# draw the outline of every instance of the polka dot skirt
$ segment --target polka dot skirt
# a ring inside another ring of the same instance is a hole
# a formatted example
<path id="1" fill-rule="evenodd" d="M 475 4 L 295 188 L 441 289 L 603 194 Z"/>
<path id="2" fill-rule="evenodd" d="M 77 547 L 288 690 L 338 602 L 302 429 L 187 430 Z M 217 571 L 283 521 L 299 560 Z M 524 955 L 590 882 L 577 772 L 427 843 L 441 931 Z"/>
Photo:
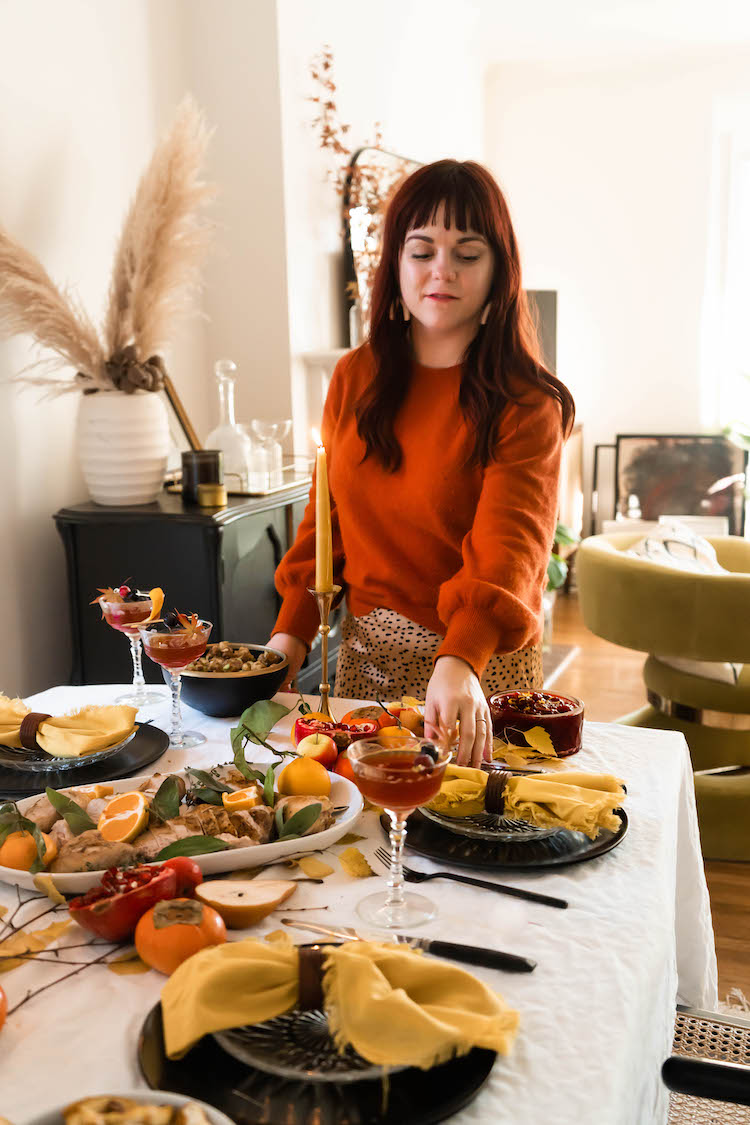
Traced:
<path id="1" fill-rule="evenodd" d="M 384 608 L 378 608 L 359 618 L 347 613 L 342 625 L 342 636 L 335 677 L 334 696 L 341 698 L 372 700 L 377 697 L 388 699 L 409 695 L 424 700 L 437 651 L 444 638 L 395 612 Z M 542 643 L 509 654 L 494 656 L 489 660 L 481 682 L 485 694 L 513 688 L 540 690 L 543 686 L 542 661 Z"/>

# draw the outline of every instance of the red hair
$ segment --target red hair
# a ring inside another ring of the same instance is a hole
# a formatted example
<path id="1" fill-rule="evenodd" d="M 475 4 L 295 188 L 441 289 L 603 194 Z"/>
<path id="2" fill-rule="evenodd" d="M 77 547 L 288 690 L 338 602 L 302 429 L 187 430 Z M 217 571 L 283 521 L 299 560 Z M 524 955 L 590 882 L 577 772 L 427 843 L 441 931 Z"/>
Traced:
<path id="1" fill-rule="evenodd" d="M 569 433 L 576 411 L 571 393 L 542 363 L 536 328 L 522 286 L 519 254 L 507 204 L 497 183 L 485 168 L 474 162 L 461 162 L 445 159 L 419 168 L 402 183 L 390 203 L 385 219 L 381 257 L 373 285 L 369 341 L 375 360 L 376 376 L 357 408 L 358 433 L 366 445 L 366 457 L 373 453 L 390 472 L 398 469 L 403 454 L 394 433 L 394 421 L 407 393 L 413 359 L 408 328 L 399 312 L 391 319 L 391 310 L 400 309 L 399 260 L 408 231 L 435 223 L 442 207 L 445 229 L 473 230 L 482 235 L 494 253 L 494 272 L 488 297 L 489 311 L 486 324 L 479 329 L 463 357 L 464 372 L 458 399 L 466 419 L 474 426 L 477 439 L 472 461 L 485 467 L 494 457 L 500 414 L 508 401 L 519 401 L 519 383 L 537 387 L 561 402 L 563 432 Z"/>

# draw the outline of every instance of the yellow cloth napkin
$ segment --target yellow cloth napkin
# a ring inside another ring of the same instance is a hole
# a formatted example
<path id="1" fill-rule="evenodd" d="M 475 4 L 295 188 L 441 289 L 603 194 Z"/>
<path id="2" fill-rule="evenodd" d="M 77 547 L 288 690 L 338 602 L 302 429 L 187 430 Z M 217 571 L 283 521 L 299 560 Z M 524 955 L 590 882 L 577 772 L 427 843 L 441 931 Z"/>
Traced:
<path id="1" fill-rule="evenodd" d="M 56 757 L 80 757 L 101 751 L 120 742 L 132 732 L 135 726 L 136 708 L 124 705 L 88 706 L 68 715 L 46 719 L 39 726 L 36 737 L 39 745 L 45 752 Z M 15 748 L 21 748 L 20 733 L 21 722 L 30 709 L 23 701 L 0 695 L 0 743 Z"/>
<path id="2" fill-rule="evenodd" d="M 369 1062 L 387 1067 L 406 1065 L 427 1068 L 479 1045 L 507 1055 L 517 1032 L 519 1017 L 500 997 L 466 971 L 397 944 L 354 942 L 327 949 L 323 982 L 326 1010 L 334 1039 L 340 1047 L 350 1044 Z M 180 1057 L 203 1035 L 222 1029 L 261 1022 L 294 1008 L 298 997 L 298 953 L 294 946 L 245 940 L 206 949 L 185 961 L 168 980 L 161 995 L 166 1051 L 170 1057 Z"/>
<path id="3" fill-rule="evenodd" d="M 568 771 L 549 775 L 513 776 L 508 779 L 504 793 L 506 816 L 526 821 L 537 827 L 567 828 L 583 832 L 593 840 L 601 829 L 617 830 L 621 821 L 613 813 L 623 802 L 625 795 L 623 783 L 612 775 L 592 774 L 581 771 Z M 450 817 L 472 816 L 484 811 L 484 796 L 488 775 L 485 771 L 448 764 L 440 792 L 426 807 Z"/>

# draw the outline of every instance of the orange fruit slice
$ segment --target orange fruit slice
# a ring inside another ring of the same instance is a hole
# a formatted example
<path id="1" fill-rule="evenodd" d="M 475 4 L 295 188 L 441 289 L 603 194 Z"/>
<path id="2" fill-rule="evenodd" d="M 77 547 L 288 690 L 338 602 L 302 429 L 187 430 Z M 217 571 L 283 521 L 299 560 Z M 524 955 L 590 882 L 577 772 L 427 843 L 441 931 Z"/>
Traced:
<path id="1" fill-rule="evenodd" d="M 134 791 L 118 795 L 109 802 L 101 814 L 97 826 L 98 831 L 108 842 L 129 842 L 142 832 L 148 824 L 149 810 L 149 801 L 145 794 L 139 791 Z"/>
<path id="2" fill-rule="evenodd" d="M 152 602 L 152 610 L 150 615 L 143 622 L 139 622 L 139 625 L 144 625 L 159 618 L 165 597 L 163 589 L 157 587 L 152 589 L 148 592 Z"/>
<path id="3" fill-rule="evenodd" d="M 256 782 L 250 786 L 230 793 L 222 792 L 222 803 L 225 808 L 230 811 L 237 811 L 246 810 L 263 804 L 263 796 L 262 789 Z"/>

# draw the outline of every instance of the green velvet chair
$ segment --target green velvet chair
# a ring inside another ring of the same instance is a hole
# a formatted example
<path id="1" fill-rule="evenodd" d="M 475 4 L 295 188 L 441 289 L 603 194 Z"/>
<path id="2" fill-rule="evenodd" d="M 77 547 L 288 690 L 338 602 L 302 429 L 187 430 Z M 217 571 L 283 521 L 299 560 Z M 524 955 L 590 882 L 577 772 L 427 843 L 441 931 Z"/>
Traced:
<path id="1" fill-rule="evenodd" d="M 713 859 L 750 860 L 750 772 L 707 774 L 699 772 L 725 766 L 750 767 L 750 543 L 738 537 L 710 538 L 720 564 L 731 574 L 701 574 L 678 571 L 624 553 L 643 536 L 640 532 L 592 536 L 582 542 L 577 553 L 576 574 L 584 622 L 592 632 L 613 643 L 649 654 L 643 669 L 648 704 L 617 721 L 630 725 L 683 731 L 692 755 L 704 857 Z M 658 657 L 745 664 L 737 683 L 731 685 L 675 670 Z"/>

